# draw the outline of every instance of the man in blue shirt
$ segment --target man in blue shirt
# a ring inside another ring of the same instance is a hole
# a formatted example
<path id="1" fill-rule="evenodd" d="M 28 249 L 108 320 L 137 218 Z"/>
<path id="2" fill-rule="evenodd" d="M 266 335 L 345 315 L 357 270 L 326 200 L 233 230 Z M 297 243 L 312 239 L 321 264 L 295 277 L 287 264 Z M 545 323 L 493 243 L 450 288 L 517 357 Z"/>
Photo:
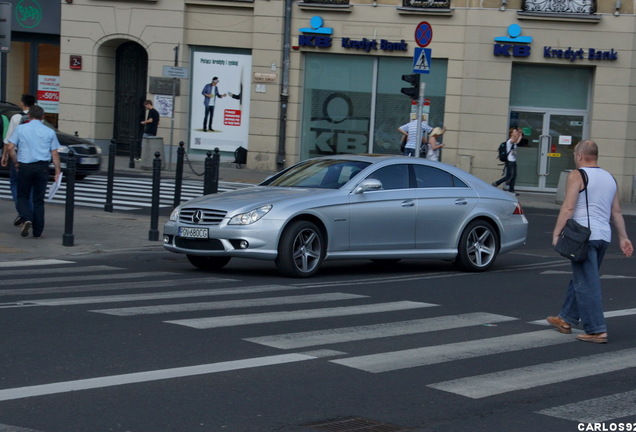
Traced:
<path id="1" fill-rule="evenodd" d="M 202 91 L 202 95 L 204 96 L 204 100 L 205 112 L 203 124 L 203 131 L 207 133 L 207 130 L 214 131 L 213 127 L 213 122 L 214 110 L 217 98 L 221 98 L 227 96 L 224 94 L 220 94 L 217 85 L 219 81 L 218 77 L 213 77 L 211 83 L 205 85 Z"/>
<path id="2" fill-rule="evenodd" d="M 37 105 L 30 108 L 28 114 L 30 122 L 17 126 L 9 139 L 8 149 L 11 159 L 18 171 L 18 207 L 21 218 L 25 221 L 21 226 L 21 235 L 26 238 L 29 234 L 29 229 L 33 226 L 33 238 L 41 238 L 44 227 L 44 201 L 49 175 L 49 163 L 53 160 L 55 171 L 55 182 L 61 174 L 60 161 L 58 150 L 60 145 L 54 130 L 43 124 L 44 110 Z M 32 193 L 33 200 L 33 211 L 29 207 L 29 199 Z"/>

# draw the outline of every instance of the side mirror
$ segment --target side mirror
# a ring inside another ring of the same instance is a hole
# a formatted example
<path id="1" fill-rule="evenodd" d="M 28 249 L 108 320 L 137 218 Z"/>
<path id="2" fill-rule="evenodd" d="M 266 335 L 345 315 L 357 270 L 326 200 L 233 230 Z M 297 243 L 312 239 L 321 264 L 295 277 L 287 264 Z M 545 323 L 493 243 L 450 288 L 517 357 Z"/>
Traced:
<path id="1" fill-rule="evenodd" d="M 383 189 L 382 183 L 376 179 L 369 178 L 364 180 L 354 189 L 353 193 L 358 194 L 370 191 L 375 191 Z"/>

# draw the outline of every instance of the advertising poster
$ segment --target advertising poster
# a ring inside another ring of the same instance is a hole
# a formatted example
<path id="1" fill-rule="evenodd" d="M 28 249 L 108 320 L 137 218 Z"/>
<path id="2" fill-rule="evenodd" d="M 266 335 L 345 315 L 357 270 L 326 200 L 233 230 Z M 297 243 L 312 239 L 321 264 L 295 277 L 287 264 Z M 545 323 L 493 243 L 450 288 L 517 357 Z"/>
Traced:
<path id="1" fill-rule="evenodd" d="M 43 108 L 46 113 L 59 113 L 59 76 L 39 75 L 38 78 L 37 104 Z"/>
<path id="2" fill-rule="evenodd" d="M 195 51 L 193 55 L 192 74 L 191 121 L 190 120 L 191 136 L 190 148 L 200 150 L 212 150 L 217 147 L 220 151 L 233 152 L 240 146 L 248 149 L 249 123 L 250 82 L 252 60 L 250 55 L 204 52 Z"/>

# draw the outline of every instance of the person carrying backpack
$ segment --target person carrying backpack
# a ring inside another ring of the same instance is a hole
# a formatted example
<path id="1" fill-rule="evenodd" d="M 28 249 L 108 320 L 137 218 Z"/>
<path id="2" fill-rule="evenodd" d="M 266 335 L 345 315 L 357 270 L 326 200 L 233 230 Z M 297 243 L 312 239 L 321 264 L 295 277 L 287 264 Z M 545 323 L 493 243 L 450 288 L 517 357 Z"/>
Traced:
<path id="1" fill-rule="evenodd" d="M 522 131 L 518 128 L 515 127 L 510 129 L 510 137 L 506 142 L 506 151 L 504 172 L 504 176 L 491 184 L 496 187 L 505 182 L 509 185 L 509 192 L 518 195 L 515 191 L 515 184 L 517 173 L 516 155 L 517 147 L 523 136 Z"/>
<path id="2" fill-rule="evenodd" d="M 15 207 L 18 214 L 13 222 L 16 227 L 24 223 L 26 221 L 19 215 L 18 200 L 18 175 L 14 164 L 10 163 L 9 156 L 9 138 L 17 126 L 29 122 L 28 110 L 36 104 L 36 99 L 33 95 L 23 94 L 19 105 L 22 112 L 14 114 L 11 118 L 6 134 L 3 138 L 3 149 L 2 156 L 0 163 L 3 167 L 9 165 L 10 169 L 10 188 Z M 29 206 L 32 210 L 32 201 Z"/>

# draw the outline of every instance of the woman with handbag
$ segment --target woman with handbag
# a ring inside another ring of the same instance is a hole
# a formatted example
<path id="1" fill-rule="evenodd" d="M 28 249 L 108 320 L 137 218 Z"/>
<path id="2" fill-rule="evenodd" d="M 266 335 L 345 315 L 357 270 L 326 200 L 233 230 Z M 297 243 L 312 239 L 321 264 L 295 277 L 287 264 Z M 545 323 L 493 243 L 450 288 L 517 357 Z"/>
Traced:
<path id="1" fill-rule="evenodd" d="M 556 246 L 570 217 L 583 226 L 589 226 L 591 232 L 588 243 L 587 253 L 581 261 L 572 261 L 572 278 L 569 283 L 564 303 L 558 316 L 551 316 L 547 318 L 548 323 L 564 334 L 570 334 L 573 326 L 581 324 L 585 333 L 577 335 L 578 340 L 595 343 L 608 343 L 607 331 L 602 304 L 600 277 L 600 267 L 611 238 L 610 219 L 617 232 L 620 247 L 624 255 L 628 257 L 633 254 L 633 246 L 627 235 L 619 201 L 616 182 L 610 173 L 598 167 L 598 145 L 590 140 L 583 140 L 577 144 L 574 150 L 574 157 L 577 168 L 584 170 L 587 178 L 587 185 L 580 170 L 572 170 L 567 177 L 564 200 L 555 225 L 552 243 Z"/>

